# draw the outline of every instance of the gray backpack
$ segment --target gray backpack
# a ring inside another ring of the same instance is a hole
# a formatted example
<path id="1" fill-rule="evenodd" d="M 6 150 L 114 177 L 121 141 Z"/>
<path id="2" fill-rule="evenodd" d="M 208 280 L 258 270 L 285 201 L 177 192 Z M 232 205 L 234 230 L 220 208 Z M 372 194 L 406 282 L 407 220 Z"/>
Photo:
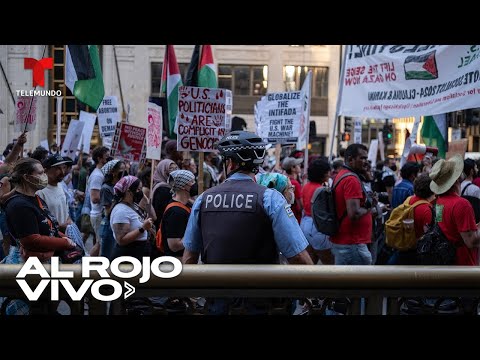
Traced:
<path id="1" fill-rule="evenodd" d="M 334 193 L 335 189 L 342 180 L 347 177 L 352 176 L 359 177 L 352 172 L 347 172 L 340 177 L 333 185 L 332 187 L 326 186 L 317 188 L 314 193 L 311 200 L 312 217 L 315 226 L 318 231 L 326 235 L 331 236 L 337 234 L 342 221 L 347 215 L 346 210 L 339 220 L 337 217 L 336 207 Z"/>

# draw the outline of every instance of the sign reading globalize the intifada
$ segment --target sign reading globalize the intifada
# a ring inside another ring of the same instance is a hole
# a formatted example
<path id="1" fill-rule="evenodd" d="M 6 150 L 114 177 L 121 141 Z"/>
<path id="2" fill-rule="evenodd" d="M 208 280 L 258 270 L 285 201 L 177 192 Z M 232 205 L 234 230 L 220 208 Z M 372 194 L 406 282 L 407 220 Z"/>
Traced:
<path id="1" fill-rule="evenodd" d="M 229 118 L 231 115 L 232 98 L 230 90 L 184 86 L 179 87 L 179 97 L 177 123 L 177 150 L 182 151 L 209 152 L 214 150 L 218 141 L 230 130 L 231 122 Z"/>
<path id="2" fill-rule="evenodd" d="M 265 140 L 273 144 L 280 143 L 289 144 L 297 143 L 299 135 L 301 118 L 304 110 L 304 99 L 300 90 L 295 92 L 270 93 L 265 96 L 256 104 L 255 119 L 257 127 L 257 134 Z"/>
<path id="3" fill-rule="evenodd" d="M 442 114 L 458 110 L 480 107 L 480 45 L 348 45 L 346 49 L 338 100 L 338 115 L 378 118 L 387 118 Z"/>

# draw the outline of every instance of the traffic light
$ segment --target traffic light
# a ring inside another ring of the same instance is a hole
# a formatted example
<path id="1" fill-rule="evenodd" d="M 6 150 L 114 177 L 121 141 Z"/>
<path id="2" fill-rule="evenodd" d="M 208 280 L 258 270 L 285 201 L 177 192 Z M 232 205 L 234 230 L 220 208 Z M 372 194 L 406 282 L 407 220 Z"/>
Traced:
<path id="1" fill-rule="evenodd" d="M 385 124 L 383 128 L 383 139 L 385 144 L 391 144 L 393 139 L 393 125 L 389 124 Z"/>
<path id="2" fill-rule="evenodd" d="M 344 133 L 351 133 L 352 131 L 352 127 L 353 119 L 350 117 L 344 117 Z"/>
<path id="3" fill-rule="evenodd" d="M 350 141 L 351 137 L 352 127 L 353 119 L 350 117 L 346 117 L 345 115 L 344 120 L 344 131 L 342 135 L 342 141 Z"/>

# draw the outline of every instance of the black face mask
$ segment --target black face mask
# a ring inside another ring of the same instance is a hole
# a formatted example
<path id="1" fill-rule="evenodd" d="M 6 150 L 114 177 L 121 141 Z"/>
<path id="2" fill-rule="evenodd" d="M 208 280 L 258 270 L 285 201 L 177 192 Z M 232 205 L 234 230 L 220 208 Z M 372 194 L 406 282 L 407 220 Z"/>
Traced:
<path id="1" fill-rule="evenodd" d="M 139 191 L 135 192 L 133 197 L 133 201 L 138 204 L 143 198 L 144 195 L 142 191 Z"/>
<path id="2" fill-rule="evenodd" d="M 395 165 L 393 165 L 389 168 L 393 171 L 397 171 L 397 166 Z"/>
<path id="3" fill-rule="evenodd" d="M 193 197 L 198 195 L 198 186 L 195 182 L 195 184 L 191 186 L 190 191 L 189 190 L 190 197 Z"/>
<path id="4" fill-rule="evenodd" d="M 119 173 L 119 179 L 120 179 L 124 177 L 129 175 L 127 170 L 125 170 L 121 173 Z"/>

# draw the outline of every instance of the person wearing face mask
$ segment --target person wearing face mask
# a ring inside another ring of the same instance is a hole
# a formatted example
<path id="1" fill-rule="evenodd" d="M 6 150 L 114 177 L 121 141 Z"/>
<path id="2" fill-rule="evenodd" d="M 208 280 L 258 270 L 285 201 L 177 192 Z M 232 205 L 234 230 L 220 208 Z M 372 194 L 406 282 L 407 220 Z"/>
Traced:
<path id="1" fill-rule="evenodd" d="M 31 256 L 36 256 L 43 262 L 47 261 L 53 256 L 55 251 L 67 250 L 75 248 L 75 243 L 59 231 L 57 219 L 49 212 L 47 205 L 36 193 L 39 190 L 46 188 L 48 184 L 48 177 L 39 161 L 31 158 L 25 158 L 18 161 L 15 166 L 11 177 L 11 181 L 15 188 L 15 193 L 7 200 L 5 210 L 7 218 L 7 222 L 11 236 L 15 241 L 20 256 L 24 260 Z"/>
<path id="2" fill-rule="evenodd" d="M 159 225 L 166 207 L 170 201 L 171 197 L 170 189 L 170 185 L 168 183 L 168 178 L 171 172 L 178 169 L 177 165 L 174 160 L 169 159 L 165 159 L 160 161 L 156 168 L 153 178 L 153 182 L 154 186 L 151 193 L 152 204 L 155 211 L 156 217 L 155 226 L 156 224 L 157 229 Z"/>
<path id="3" fill-rule="evenodd" d="M 143 199 L 142 184 L 137 177 L 128 175 L 120 179 L 114 186 L 114 192 L 115 196 L 110 215 L 110 224 L 113 230 L 114 238 L 116 242 L 111 255 L 112 259 L 122 256 L 131 256 L 136 258 L 141 261 L 143 256 L 150 256 L 150 248 L 147 241 L 149 232 L 152 228 L 153 222 L 152 218 L 145 218 L 145 216 L 137 204 Z"/>
<path id="4" fill-rule="evenodd" d="M 218 159 L 219 159 L 218 154 L 218 150 L 213 152 L 209 152 L 205 153 L 205 158 L 203 167 L 204 173 L 204 184 L 205 190 L 218 185 L 220 182 L 221 175 L 220 175 L 217 167 Z"/>
<path id="5" fill-rule="evenodd" d="M 167 256 L 173 256 L 181 259 L 184 251 L 183 240 L 184 235 L 191 210 L 189 202 L 190 196 L 190 190 L 195 182 L 195 177 L 192 172 L 185 170 L 176 170 L 171 173 L 169 177 L 169 183 L 171 187 L 172 198 L 165 211 L 158 231 L 162 233 L 157 235 L 157 250 Z"/>
<path id="6" fill-rule="evenodd" d="M 187 264 L 197 264 L 200 254 L 205 264 L 279 264 L 279 251 L 284 255 L 290 264 L 314 264 L 306 250 L 308 243 L 299 226 L 289 205 L 279 192 L 260 185 L 255 182 L 255 174 L 263 163 L 266 152 L 266 144 L 254 133 L 243 131 L 233 131 L 220 140 L 218 146 L 227 178 L 225 182 L 208 190 L 199 196 L 194 203 L 183 240 L 184 250 L 182 261 Z M 208 314 L 228 314 L 235 301 L 231 299 L 209 299 Z M 266 314 L 271 303 L 269 299 L 259 300 L 253 299 L 243 299 L 248 314 Z"/>
<path id="7" fill-rule="evenodd" d="M 100 256 L 108 257 L 109 258 L 112 252 L 115 242 L 112 229 L 110 225 L 110 214 L 114 196 L 114 185 L 124 176 L 126 167 L 124 162 L 120 160 L 111 160 L 104 165 L 101 169 L 105 179 L 100 192 L 100 202 L 103 207 L 103 218 L 101 223 L 100 236 L 101 234 Z"/>

